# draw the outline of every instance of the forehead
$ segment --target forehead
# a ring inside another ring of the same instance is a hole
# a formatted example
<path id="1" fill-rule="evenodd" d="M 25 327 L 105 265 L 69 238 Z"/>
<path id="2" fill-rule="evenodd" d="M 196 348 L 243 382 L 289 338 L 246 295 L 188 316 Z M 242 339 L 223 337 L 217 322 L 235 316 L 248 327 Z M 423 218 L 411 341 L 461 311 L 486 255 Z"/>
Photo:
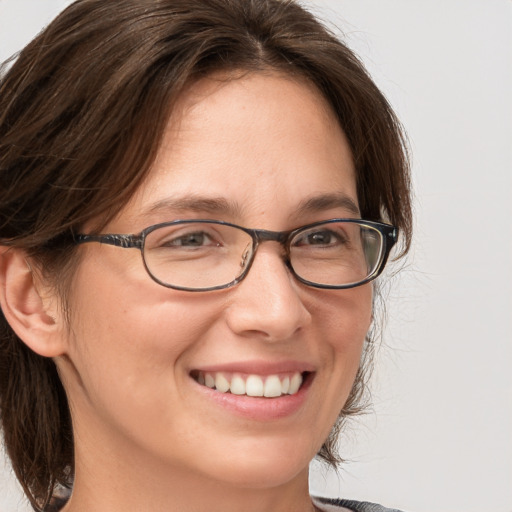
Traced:
<path id="1" fill-rule="evenodd" d="M 123 213 L 125 217 L 134 214 L 139 218 L 153 211 L 155 204 L 191 204 L 190 198 L 198 197 L 206 205 L 208 198 L 222 199 L 234 207 L 230 209 L 242 218 L 248 211 L 252 215 L 275 211 L 277 205 L 289 215 L 311 196 L 329 194 L 347 195 L 357 206 L 354 170 L 351 152 L 344 134 L 328 104 L 317 90 L 307 82 L 275 73 L 246 74 L 238 77 L 218 75 L 201 80 L 192 85 L 178 101 L 170 119 L 154 164 L 146 180 Z"/>

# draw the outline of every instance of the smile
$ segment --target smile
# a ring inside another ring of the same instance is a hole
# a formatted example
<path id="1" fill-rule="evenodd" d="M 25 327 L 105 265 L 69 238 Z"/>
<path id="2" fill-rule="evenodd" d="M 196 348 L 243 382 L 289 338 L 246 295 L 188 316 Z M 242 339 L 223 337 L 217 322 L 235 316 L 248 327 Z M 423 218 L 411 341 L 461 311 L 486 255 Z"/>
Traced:
<path id="1" fill-rule="evenodd" d="M 212 372 L 194 371 L 191 375 L 198 383 L 221 393 L 229 393 L 235 395 L 243 395 L 251 397 L 257 397 L 276 398 L 285 395 L 295 395 L 300 389 L 305 377 L 302 373 L 298 372 L 283 374 L 264 375 L 232 373 L 226 372 Z"/>

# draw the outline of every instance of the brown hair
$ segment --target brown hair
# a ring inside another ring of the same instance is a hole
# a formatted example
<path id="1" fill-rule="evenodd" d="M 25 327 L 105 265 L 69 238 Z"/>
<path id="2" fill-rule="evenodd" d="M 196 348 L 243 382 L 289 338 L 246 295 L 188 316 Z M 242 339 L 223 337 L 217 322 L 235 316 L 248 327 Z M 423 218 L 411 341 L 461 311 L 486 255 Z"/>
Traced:
<path id="1" fill-rule="evenodd" d="M 217 71 L 255 71 L 273 69 L 308 80 L 326 97 L 349 141 L 356 166 L 358 198 L 363 219 L 388 221 L 399 227 L 404 238 L 403 251 L 408 249 L 411 232 L 411 211 L 408 161 L 401 128 L 388 103 L 352 52 L 301 6 L 292 0 L 78 0 L 53 21 L 39 36 L 26 47 L 0 81 L 0 242 L 24 249 L 62 292 L 71 281 L 76 258 L 72 235 L 88 220 L 100 218 L 107 223 L 127 202 L 150 169 L 175 101 L 190 83 Z M 65 393 L 52 360 L 35 355 L 15 334 L 0 314 L 0 404 L 5 444 L 16 474 L 36 511 L 45 508 L 57 484 L 70 485 L 73 471 L 73 439 L 70 415 Z M 355 411 L 364 389 L 364 363 L 340 419 Z M 335 450 L 336 434 L 331 435 L 318 455 L 333 465 L 339 460 Z"/>

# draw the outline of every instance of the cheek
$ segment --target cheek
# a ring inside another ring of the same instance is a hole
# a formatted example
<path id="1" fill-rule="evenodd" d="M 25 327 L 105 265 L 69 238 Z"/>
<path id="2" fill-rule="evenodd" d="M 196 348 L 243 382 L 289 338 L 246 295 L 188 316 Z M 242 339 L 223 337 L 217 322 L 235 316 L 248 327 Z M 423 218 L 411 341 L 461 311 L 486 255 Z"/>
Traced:
<path id="1" fill-rule="evenodd" d="M 336 403 L 332 409 L 336 416 L 342 407 L 352 387 L 361 362 L 362 353 L 367 334 L 372 320 L 372 288 L 370 284 L 357 288 L 336 292 L 320 302 L 324 317 L 322 335 L 327 342 L 322 344 L 323 350 L 323 358 L 327 363 L 330 381 L 327 387 L 330 391 L 332 401 Z M 321 319 L 320 312 L 317 316 Z"/>
<path id="2" fill-rule="evenodd" d="M 372 320 L 373 289 L 371 285 L 365 285 L 360 287 L 346 290 L 332 291 L 322 297 L 314 298 L 310 309 L 312 316 L 321 325 L 324 336 L 328 339 L 331 349 L 343 353 L 348 353 L 361 350 Z"/>
<path id="3" fill-rule="evenodd" d="M 74 369 L 75 380 L 90 398 L 94 397 L 99 403 L 108 401 L 107 406 L 115 405 L 116 400 L 124 401 L 129 396 L 133 406 L 137 402 L 150 404 L 156 392 L 171 393 L 173 379 L 161 377 L 169 376 L 186 356 L 199 347 L 205 334 L 220 315 L 214 304 L 208 303 L 205 297 L 187 295 L 164 288 L 153 282 L 144 274 L 138 279 L 133 277 L 121 280 L 111 273 L 87 272 L 85 268 L 77 277 L 74 288 L 74 296 L 70 301 L 72 334 L 68 354 Z M 95 277 L 84 280 L 81 275 Z M 119 282 L 127 283 L 120 288 Z"/>
<path id="4" fill-rule="evenodd" d="M 317 432 L 316 439 L 320 441 L 319 447 L 324 442 L 345 405 L 352 389 L 356 375 L 360 365 L 362 352 L 372 317 L 372 287 L 367 285 L 353 289 L 324 292 L 312 298 L 310 310 L 315 321 L 316 335 L 314 345 L 318 358 L 324 363 L 317 375 L 316 384 L 318 408 L 314 416 L 315 420 L 310 426 L 311 431 Z"/>

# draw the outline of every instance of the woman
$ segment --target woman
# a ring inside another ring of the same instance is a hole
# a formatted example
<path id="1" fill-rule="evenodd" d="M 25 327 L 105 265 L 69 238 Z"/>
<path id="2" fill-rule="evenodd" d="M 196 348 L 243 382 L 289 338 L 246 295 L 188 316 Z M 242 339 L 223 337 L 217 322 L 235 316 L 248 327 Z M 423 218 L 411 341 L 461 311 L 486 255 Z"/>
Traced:
<path id="1" fill-rule="evenodd" d="M 411 215 L 407 161 L 400 128 L 387 103 L 352 53 L 296 2 L 279 0 L 79 0 L 67 9 L 23 51 L 0 85 L 1 302 L 2 312 L 0 391 L 4 439 L 16 473 L 35 510 L 92 511 L 241 511 L 382 510 L 370 504 L 312 499 L 308 492 L 308 464 L 316 454 L 330 465 L 339 463 L 335 439 L 345 417 L 358 411 L 369 367 L 375 283 L 401 231 L 403 253 L 411 240 Z M 71 498 L 57 498 L 68 487 Z"/>

